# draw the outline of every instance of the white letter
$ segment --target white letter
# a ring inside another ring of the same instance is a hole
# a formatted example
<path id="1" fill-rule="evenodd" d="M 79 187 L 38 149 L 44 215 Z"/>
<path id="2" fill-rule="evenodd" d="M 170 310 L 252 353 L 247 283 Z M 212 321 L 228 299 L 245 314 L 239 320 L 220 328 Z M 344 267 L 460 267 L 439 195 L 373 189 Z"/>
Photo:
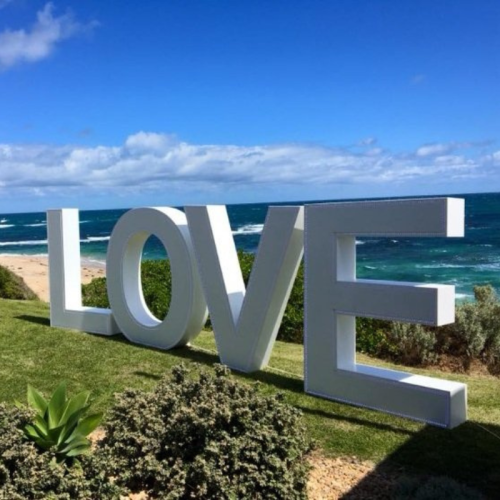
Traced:
<path id="1" fill-rule="evenodd" d="M 185 345 L 199 334 L 205 323 L 207 315 L 206 305 L 198 275 L 185 215 L 176 208 L 143 208 L 132 210 L 123 215 L 114 227 L 108 248 L 107 261 L 107 283 L 109 300 L 116 321 L 124 335 L 133 342 L 165 349 Z M 171 300 L 168 314 L 164 320 L 160 321 L 151 314 L 144 300 L 140 275 L 140 266 L 143 246 L 151 234 L 157 236 L 167 250 L 171 266 L 172 280 Z"/>
<path id="2" fill-rule="evenodd" d="M 305 263 L 306 267 L 305 318 L 305 378 L 306 392 L 323 397 L 413 418 L 444 427 L 455 427 L 466 420 L 466 386 L 462 384 L 357 364 L 355 356 L 355 316 L 362 316 L 435 325 L 443 325 L 454 321 L 454 286 L 362 280 L 356 280 L 356 263 L 355 236 L 463 236 L 464 216 L 464 203 L 462 199 L 436 199 L 343 203 L 306 206 Z"/>
<path id="3" fill-rule="evenodd" d="M 49 264 L 50 316 L 51 326 L 76 329 L 82 331 L 106 335 L 112 335 L 120 332 L 109 309 L 83 307 L 81 293 L 80 244 L 79 217 L 78 209 L 47 210 L 47 223 Z"/>
<path id="4" fill-rule="evenodd" d="M 303 254 L 303 207 L 273 207 L 269 210 L 248 287 L 246 292 L 225 206 L 204 207 L 185 207 L 186 213 L 198 262 L 220 358 L 223 363 L 234 369 L 245 372 L 259 370 L 267 365 L 287 302 Z"/>

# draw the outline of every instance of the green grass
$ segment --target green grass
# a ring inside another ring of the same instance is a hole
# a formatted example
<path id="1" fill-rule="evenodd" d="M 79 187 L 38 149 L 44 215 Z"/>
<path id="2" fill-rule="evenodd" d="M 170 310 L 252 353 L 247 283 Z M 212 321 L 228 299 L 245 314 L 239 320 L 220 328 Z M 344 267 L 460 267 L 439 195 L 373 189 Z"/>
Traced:
<path id="1" fill-rule="evenodd" d="M 446 475 L 475 486 L 493 497 L 500 489 L 500 379 L 490 376 L 471 376 L 444 374 L 438 371 L 410 369 L 414 372 L 468 383 L 469 405 L 469 421 L 453 430 L 443 430 L 390 415 L 337 403 L 306 395 L 303 391 L 303 346 L 276 342 L 269 369 L 250 375 L 234 374 L 246 382 L 260 381 L 262 393 L 284 392 L 287 402 L 302 410 L 311 434 L 325 454 L 355 456 L 382 464 L 386 463 L 425 473 Z M 49 309 L 46 303 L 0 300 L 0 401 L 25 400 L 26 383 L 30 383 L 45 393 L 51 393 L 61 380 L 67 380 L 70 394 L 86 389 L 92 390 L 95 410 L 105 410 L 112 402 L 114 393 L 129 387 L 150 388 L 171 367 L 181 362 L 211 364 L 218 362 L 213 335 L 206 331 L 196 339 L 194 346 L 165 352 L 132 344 L 121 336 L 105 337 L 49 327 Z M 358 355 L 360 362 L 395 368 L 393 365 Z"/>

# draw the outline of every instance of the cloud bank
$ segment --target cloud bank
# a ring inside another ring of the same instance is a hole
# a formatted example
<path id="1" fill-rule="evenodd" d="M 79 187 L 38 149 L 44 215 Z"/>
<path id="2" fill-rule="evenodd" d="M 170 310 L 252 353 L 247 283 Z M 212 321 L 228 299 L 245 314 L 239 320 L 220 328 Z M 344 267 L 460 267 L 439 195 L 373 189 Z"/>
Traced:
<path id="1" fill-rule="evenodd" d="M 356 184 L 370 186 L 387 183 L 411 186 L 413 182 L 428 183 L 451 183 L 462 180 L 498 176 L 497 172 L 500 165 L 500 151 L 486 153 L 469 151 L 467 156 L 453 153 L 456 148 L 464 149 L 465 144 L 424 146 L 411 153 L 393 153 L 380 147 L 373 148 L 374 140 L 349 148 L 335 148 L 306 144 L 285 144 L 254 146 L 216 145 L 198 145 L 180 141 L 174 135 L 146 132 L 139 132 L 128 137 L 122 145 L 86 147 L 0 144 L 0 192 L 7 194 L 18 192 L 34 192 L 44 194 L 73 191 L 79 196 L 90 195 L 95 192 L 124 193 L 173 191 L 186 192 L 193 190 L 225 190 L 236 186 L 255 190 L 262 186 L 279 190 L 281 186 L 300 186 Z"/>
<path id="2" fill-rule="evenodd" d="M 6 30 L 0 33 L 0 68 L 9 68 L 17 64 L 25 62 L 35 62 L 47 58 L 55 49 L 58 44 L 62 41 L 82 33 L 88 32 L 95 28 L 98 23 L 83 24 L 77 21 L 71 13 L 67 13 L 60 16 L 54 16 L 54 7 L 52 3 L 47 3 L 37 14 L 37 20 L 30 29 Z M 0 7 L 8 5 L 4 0 Z"/>

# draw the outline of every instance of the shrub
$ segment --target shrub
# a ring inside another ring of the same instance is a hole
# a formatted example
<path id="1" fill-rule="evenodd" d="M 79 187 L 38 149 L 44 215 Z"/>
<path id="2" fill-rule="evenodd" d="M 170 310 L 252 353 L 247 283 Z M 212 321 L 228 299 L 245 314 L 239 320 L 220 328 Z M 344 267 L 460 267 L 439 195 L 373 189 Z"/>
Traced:
<path id="1" fill-rule="evenodd" d="M 152 314 L 161 320 L 167 315 L 171 296 L 171 281 L 170 264 L 168 260 L 146 260 L 141 264 L 141 275 L 144 299 Z M 291 342 L 303 343 L 303 284 L 304 280 L 303 269 L 301 264 L 285 311 L 278 335 L 278 339 Z M 106 289 L 106 278 L 95 278 L 91 283 L 82 286 L 82 299 L 85 306 L 109 308 L 109 302 Z M 244 281 L 248 283 L 254 260 L 254 255 L 243 252 L 238 252 L 240 264 Z M 211 327 L 210 319 L 206 326 Z"/>
<path id="2" fill-rule="evenodd" d="M 98 277 L 100 278 L 95 278 L 89 283 L 82 286 L 82 302 L 84 306 L 87 306 L 103 308 L 109 308 L 110 306 L 108 297 L 107 292 L 106 277 Z"/>
<path id="3" fill-rule="evenodd" d="M 160 320 L 164 319 L 168 311 L 171 295 L 171 283 L 170 262 L 167 260 L 148 260 L 141 263 L 141 279 L 144 299 L 151 313 Z M 82 299 L 83 305 L 88 306 L 106 308 L 110 308 L 106 285 L 106 278 L 94 278 L 91 283 L 82 286 Z"/>
<path id="4" fill-rule="evenodd" d="M 23 279 L 8 269 L 0 265 L 0 298 L 18 300 L 38 300 L 37 296 L 26 284 Z"/>
<path id="5" fill-rule="evenodd" d="M 387 331 L 389 331 L 391 327 L 391 322 L 389 321 L 371 318 L 357 317 L 356 320 L 356 347 L 357 351 L 374 356 L 384 353 L 392 352 L 388 342 Z"/>
<path id="6" fill-rule="evenodd" d="M 197 377 L 181 366 L 174 368 L 170 377 L 163 379 L 152 393 L 136 390 L 128 390 L 118 396 L 105 424 L 106 436 L 99 445 L 111 468 L 109 473 L 117 475 L 117 481 L 135 492 L 143 490 L 153 498 L 165 498 L 165 492 L 169 492 L 169 499 L 203 498 L 208 499 L 260 498 L 273 499 L 293 499 L 306 498 L 307 466 L 303 457 L 311 449 L 298 410 L 283 403 L 279 396 L 266 398 L 258 395 L 256 386 L 250 387 L 232 380 L 226 367 L 217 364 L 214 374 L 202 369 Z"/>
<path id="7" fill-rule="evenodd" d="M 65 463 L 57 464 L 55 454 L 51 451 L 41 452 L 34 442 L 26 439 L 22 429 L 31 422 L 35 415 L 33 410 L 24 408 L 8 407 L 2 403 L 0 407 L 0 500 L 20 500 L 43 499 L 76 500 L 100 499 L 107 500 L 118 500 L 123 491 L 108 480 L 103 468 L 103 463 L 91 456 L 84 456 L 79 463 L 69 467 Z"/>
<path id="8" fill-rule="evenodd" d="M 469 360 L 480 355 L 485 345 L 486 340 L 486 336 L 481 319 L 481 310 L 476 304 L 470 303 L 466 303 L 456 307 L 455 322 L 449 330 L 450 339 L 449 352 L 458 356 L 462 356 Z"/>
<path id="9" fill-rule="evenodd" d="M 474 293 L 480 317 L 481 325 L 485 335 L 485 341 L 482 356 L 484 361 L 492 366 L 496 365 L 500 365 L 500 304 L 494 289 L 490 284 L 485 286 L 478 286 L 474 287 Z"/>
<path id="10" fill-rule="evenodd" d="M 406 365 L 426 365 L 436 360 L 436 356 L 434 349 L 436 341 L 434 333 L 428 330 L 420 324 L 412 324 L 392 322 L 390 330 L 387 333 L 387 341 L 384 354 Z"/>

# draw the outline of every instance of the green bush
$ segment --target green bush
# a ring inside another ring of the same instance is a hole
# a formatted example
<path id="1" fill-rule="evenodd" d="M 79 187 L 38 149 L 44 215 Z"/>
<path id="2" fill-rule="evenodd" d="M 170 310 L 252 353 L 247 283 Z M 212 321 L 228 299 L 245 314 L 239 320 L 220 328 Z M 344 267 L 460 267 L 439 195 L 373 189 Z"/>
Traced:
<path id="1" fill-rule="evenodd" d="M 387 332 L 386 350 L 385 354 L 389 357 L 397 361 L 410 366 L 417 365 L 426 365 L 436 361 L 436 354 L 434 349 L 436 342 L 435 334 L 420 324 L 410 324 L 406 323 L 392 322 L 391 327 Z"/>
<path id="2" fill-rule="evenodd" d="M 481 320 L 481 324 L 485 335 L 485 341 L 482 356 L 484 361 L 492 366 L 496 365 L 500 367 L 500 303 L 494 289 L 490 284 L 486 286 L 478 286 L 474 287 L 474 293 Z"/>
<path id="3" fill-rule="evenodd" d="M 0 265 L 0 298 L 18 300 L 38 300 L 37 296 L 26 284 L 23 279 L 8 269 Z"/>
<path id="4" fill-rule="evenodd" d="M 388 342 L 387 332 L 391 329 L 391 322 L 389 321 L 371 318 L 357 317 L 356 320 L 356 347 L 357 351 L 374 356 L 376 356 L 391 352 L 391 348 Z"/>
<path id="5" fill-rule="evenodd" d="M 438 328 L 418 326 L 394 326 L 392 322 L 369 318 L 356 318 L 356 338 L 357 350 L 367 354 L 391 359 L 405 364 L 416 365 L 424 365 L 434 362 L 440 354 L 444 354 L 459 357 L 466 368 L 473 359 L 479 359 L 488 365 L 493 373 L 500 372 L 500 303 L 492 286 L 479 286 L 474 288 L 476 302 L 462 304 L 456 307 L 456 323 Z M 146 261 L 142 263 L 141 274 L 144 298 L 151 312 L 159 319 L 163 319 L 167 313 L 170 301 L 171 279 L 169 261 Z M 301 264 L 278 332 L 278 340 L 303 344 L 304 290 L 304 270 Z M 109 307 L 105 278 L 99 278 L 82 287 L 84 306 Z M 248 284 L 254 261 L 254 255 L 239 251 L 238 255 L 244 281 Z M 211 327 L 210 318 L 207 323 L 207 327 Z"/>
<path id="6" fill-rule="evenodd" d="M 460 304 L 456 309 L 455 320 L 454 324 L 445 330 L 448 335 L 447 344 L 448 342 L 447 350 L 449 353 L 459 357 L 463 357 L 468 360 L 479 357 L 485 345 L 486 340 L 486 336 L 481 319 L 481 311 L 477 304 L 471 303 Z"/>
<path id="7" fill-rule="evenodd" d="M 161 320 L 166 316 L 170 302 L 171 294 L 171 281 L 170 264 L 168 260 L 148 260 L 142 262 L 141 275 L 144 299 L 152 314 Z M 279 340 L 299 343 L 303 343 L 303 284 L 304 280 L 303 269 L 301 265 L 285 311 L 278 335 Z M 82 286 L 82 299 L 85 306 L 109 308 L 109 302 L 106 289 L 106 278 L 95 278 L 91 283 Z M 254 256 L 248 253 L 238 252 L 243 278 L 246 285 L 248 283 L 254 260 Z M 210 319 L 207 323 L 207 327 L 211 326 Z"/>
<path id="8" fill-rule="evenodd" d="M 35 415 L 34 411 L 26 408 L 8 407 L 3 402 L 0 406 L 0 500 L 24 500 L 47 499 L 70 500 L 87 500 L 91 499 L 118 500 L 123 490 L 109 481 L 103 469 L 104 462 L 97 460 L 92 456 L 83 456 L 80 462 L 70 467 L 63 463 L 57 463 L 55 454 L 51 451 L 43 452 L 31 441 L 25 437 L 22 429 L 30 423 Z"/>
<path id="9" fill-rule="evenodd" d="M 159 319 L 163 320 L 168 312 L 171 296 L 171 283 L 170 262 L 167 260 L 147 260 L 142 262 L 141 269 L 141 277 L 144 300 L 152 314 Z M 94 278 L 91 283 L 82 286 L 82 299 L 83 305 L 88 306 L 105 308 L 109 308 L 109 301 L 106 286 L 106 278 Z"/>
<path id="10" fill-rule="evenodd" d="M 174 368 L 170 377 L 163 379 L 151 393 L 140 390 L 128 390 L 118 396 L 105 424 L 106 436 L 100 444 L 100 452 L 110 467 L 109 473 L 116 476 L 116 481 L 133 492 L 144 491 L 153 498 L 160 498 L 179 499 L 197 498 L 212 499 L 295 499 L 306 498 L 307 465 L 304 458 L 310 447 L 299 411 L 285 404 L 277 396 L 265 398 L 258 394 L 256 386 L 251 387 L 237 382 L 228 376 L 229 370 L 216 364 L 215 374 L 202 370 L 196 377 L 182 366 Z"/>

